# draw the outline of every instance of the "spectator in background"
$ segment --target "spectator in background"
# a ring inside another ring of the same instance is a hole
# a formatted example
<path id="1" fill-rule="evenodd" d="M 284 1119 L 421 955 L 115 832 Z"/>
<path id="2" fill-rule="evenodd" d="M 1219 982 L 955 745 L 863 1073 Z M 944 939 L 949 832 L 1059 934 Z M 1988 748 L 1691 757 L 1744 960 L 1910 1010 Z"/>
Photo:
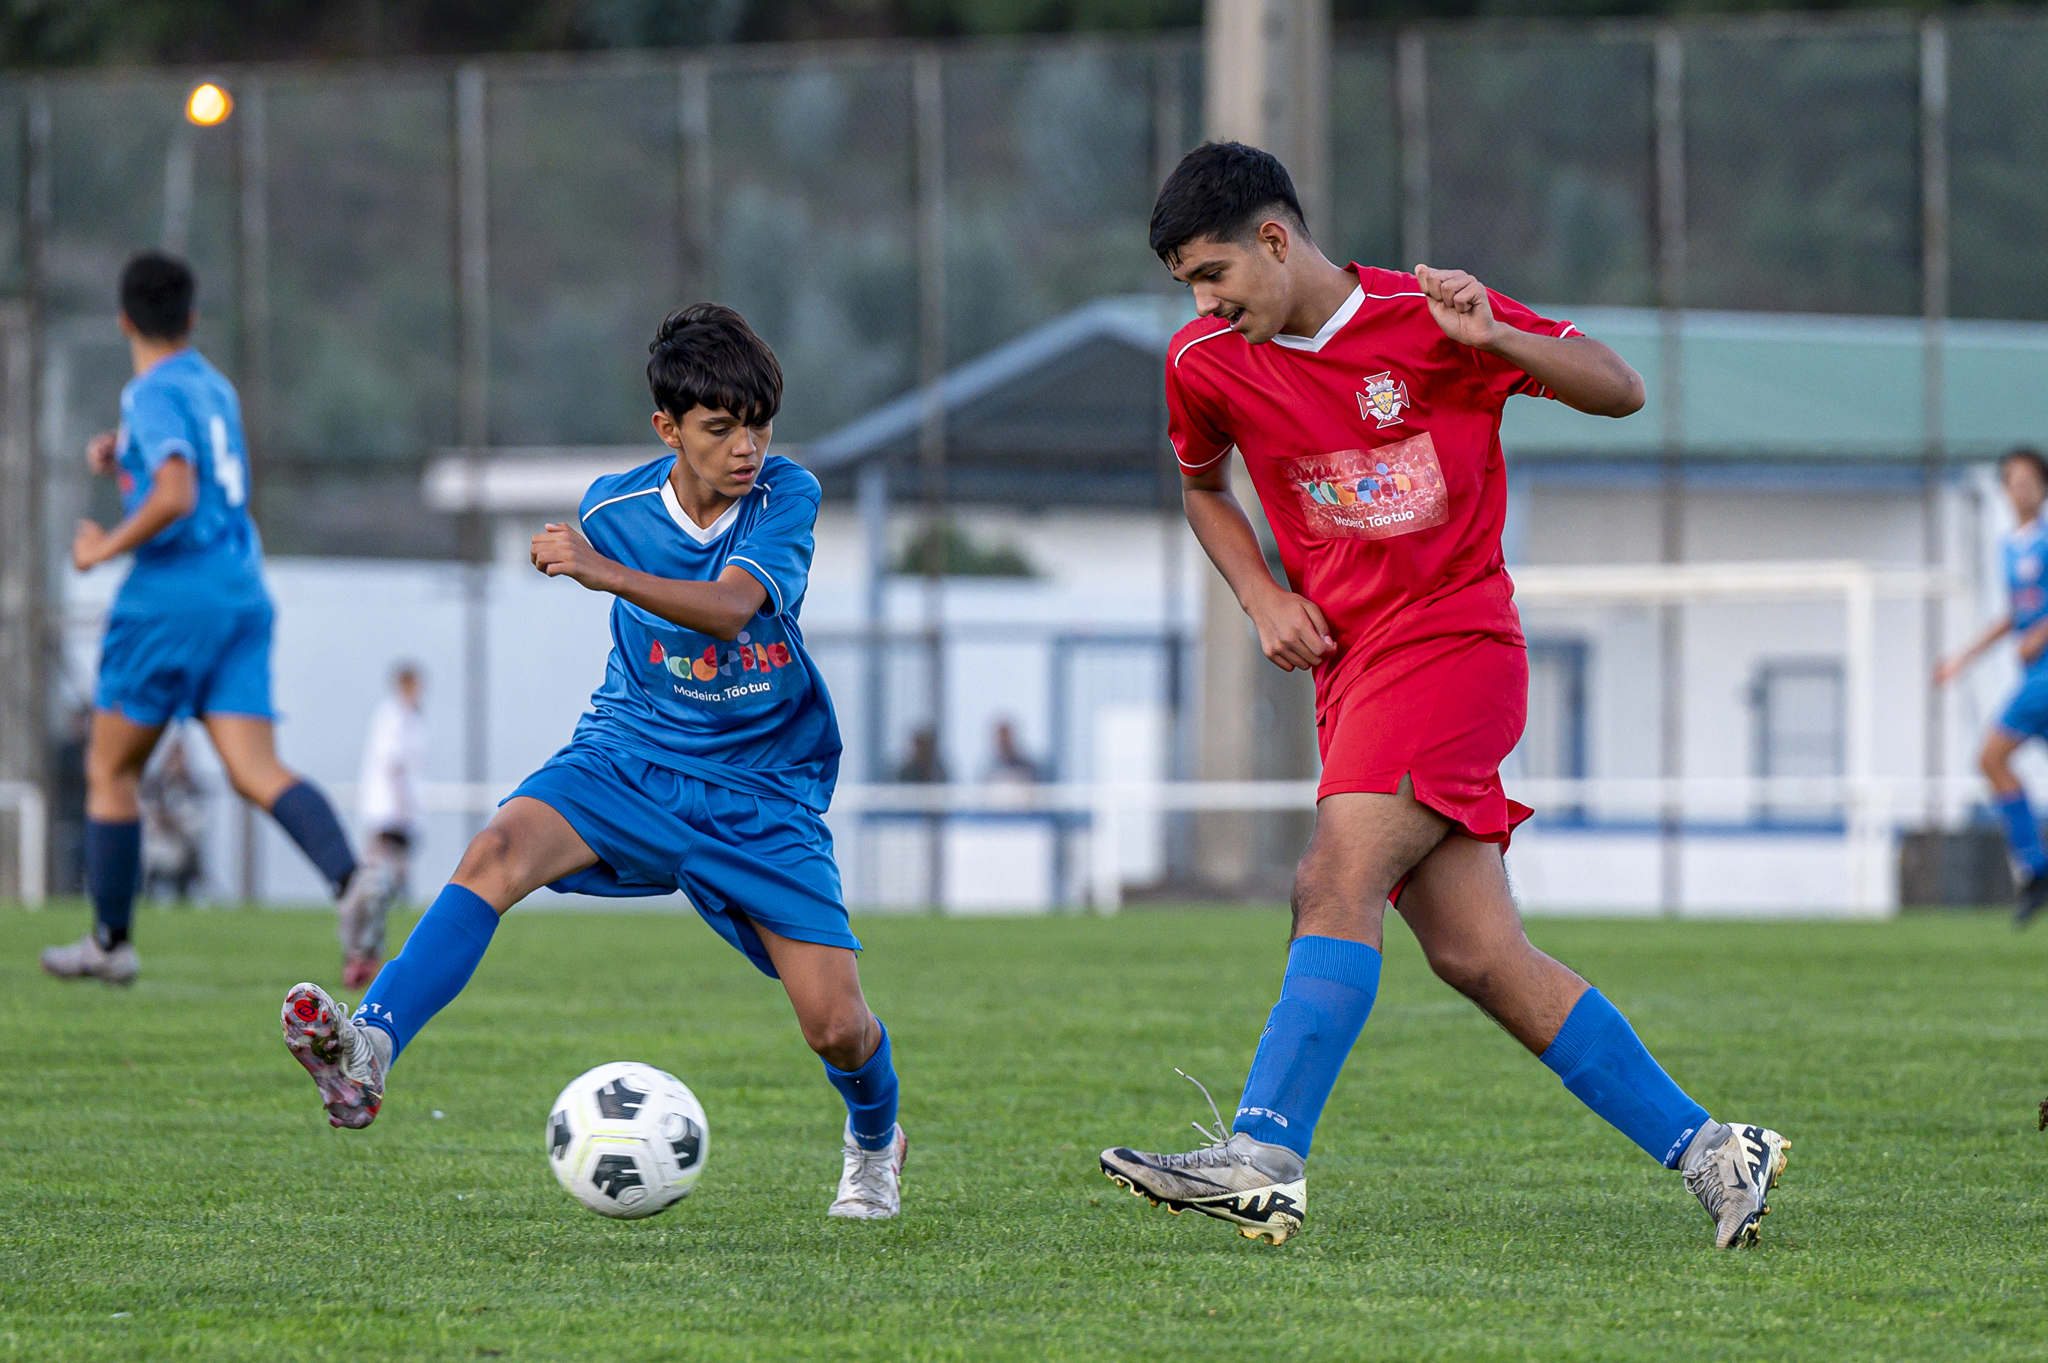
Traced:
<path id="1" fill-rule="evenodd" d="M 912 733 L 909 753 L 895 771 L 895 780 L 901 783 L 920 784 L 944 784 L 950 779 L 939 751 L 936 732 L 932 726 L 926 724 Z"/>
<path id="2" fill-rule="evenodd" d="M 194 886 L 204 880 L 203 854 L 207 822 L 203 788 L 193 774 L 182 729 L 173 726 L 139 781 L 138 792 L 142 826 L 142 891 L 147 896 L 159 898 L 166 889 L 180 905 L 188 901 Z"/>
<path id="3" fill-rule="evenodd" d="M 1034 785 L 1045 779 L 1040 767 L 1023 753 L 1018 742 L 1013 721 L 1005 717 L 995 724 L 992 735 L 992 757 L 983 780 L 991 784 Z"/>
<path id="4" fill-rule="evenodd" d="M 362 914 L 342 918 L 338 928 L 344 953 L 343 986 L 353 989 L 368 985 L 378 973 L 389 907 L 406 892 L 410 850 L 418 837 L 427 732 L 422 711 L 423 675 L 417 664 L 402 662 L 392 672 L 392 690 L 373 713 L 364 750 L 358 788 L 359 833 L 366 839 L 364 861 L 379 872 L 377 892 L 365 898 Z"/>

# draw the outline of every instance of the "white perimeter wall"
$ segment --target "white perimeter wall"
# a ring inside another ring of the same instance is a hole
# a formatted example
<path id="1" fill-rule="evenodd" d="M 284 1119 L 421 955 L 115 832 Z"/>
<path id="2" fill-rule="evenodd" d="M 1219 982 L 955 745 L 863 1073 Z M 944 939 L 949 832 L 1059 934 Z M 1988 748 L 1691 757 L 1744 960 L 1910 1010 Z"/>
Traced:
<path id="1" fill-rule="evenodd" d="M 269 575 L 280 612 L 273 668 L 285 760 L 326 786 L 353 781 L 368 719 L 397 660 L 419 661 L 429 676 L 430 780 L 463 778 L 464 568 L 441 564 L 273 559 Z M 978 539 L 1020 546 L 1044 574 L 1033 582 L 959 582 L 945 596 L 948 619 L 1156 631 L 1172 612 L 1193 629 L 1205 564 L 1187 537 L 1154 514 L 968 513 L 963 518 Z M 506 525 L 490 580 L 488 778 L 509 787 L 563 743 L 604 670 L 607 599 L 536 575 L 524 564 L 525 527 Z M 1897 567 L 1919 565 L 1919 491 L 1831 488 L 1692 488 L 1685 497 L 1686 558 L 1696 561 L 1847 558 Z M 1693 606 L 1685 611 L 1685 760 L 1691 774 L 1745 775 L 1751 758 L 1748 682 L 1759 659 L 1840 655 L 1841 610 L 1818 604 Z M 1654 618 L 1643 608 L 1543 608 L 1526 612 L 1531 636 L 1582 638 L 1589 646 L 1589 775 L 1654 775 L 1658 738 Z M 1685 838 L 1681 878 L 1688 912 L 1839 912 L 1846 904 L 1845 848 L 1837 837 L 1722 834 Z M 1659 880 L 1657 839 L 1649 833 L 1547 827 L 1524 832 L 1509 859 L 1519 892 L 1530 911 L 1653 912 Z M 1657 558 L 1657 493 L 1518 478 L 1512 488 L 1510 559 L 1530 563 L 1646 562 Z M 1046 752 L 1047 668 L 1040 657 L 962 650 L 948 701 L 949 766 L 970 780 L 985 768 L 994 721 L 1013 718 L 1030 753 Z M 957 833 L 945 852 L 963 908 L 1040 907 L 1058 896 L 1040 832 L 995 826 Z M 1879 774 L 1913 775 L 1921 771 L 1924 645 L 1919 607 L 1895 601 L 1879 606 Z M 1978 606 L 1949 614 L 1946 636 L 1960 640 L 1998 609 L 1994 541 L 2007 513 L 1981 476 L 1943 493 L 1951 561 L 1969 565 Z M 849 509 L 828 508 L 819 525 L 817 561 L 804 620 L 811 631 L 859 625 L 865 599 L 861 532 Z M 1949 709 L 1946 769 L 1966 774 L 1979 736 L 2018 673 L 2003 654 L 1982 665 Z M 69 579 L 68 682 L 74 695 L 89 695 L 101 613 L 124 569 L 116 567 Z M 321 902 L 318 879 L 267 820 L 261 820 L 261 894 L 277 902 Z M 472 821 L 449 814 L 432 818 L 416 862 L 415 889 L 429 892 L 451 872 Z M 213 888 L 226 897 L 240 885 L 232 815 L 224 798 L 214 821 Z M 892 583 L 887 613 L 902 626 L 922 621 L 922 586 Z M 882 860 L 925 858 L 922 840 L 907 833 L 893 853 L 871 848 Z M 2033 776 L 2048 780 L 2048 762 L 2029 756 Z M 1142 849 L 1126 859 L 1135 874 L 1148 857 Z"/>

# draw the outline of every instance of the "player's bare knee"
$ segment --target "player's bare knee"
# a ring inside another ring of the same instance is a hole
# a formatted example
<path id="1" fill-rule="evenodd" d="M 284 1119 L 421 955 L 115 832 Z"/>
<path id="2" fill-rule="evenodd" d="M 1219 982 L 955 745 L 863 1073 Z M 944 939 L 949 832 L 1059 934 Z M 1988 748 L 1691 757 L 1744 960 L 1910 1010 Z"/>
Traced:
<path id="1" fill-rule="evenodd" d="M 1994 737 L 1987 741 L 1978 756 L 1979 767 L 1985 776 L 1994 782 L 2009 783 L 2011 779 L 2008 749 L 1998 738 Z"/>
<path id="2" fill-rule="evenodd" d="M 498 880 L 513 878 L 516 844 L 509 832 L 495 823 L 479 831 L 470 841 L 457 870 L 457 879 L 466 882 L 483 879 Z"/>
<path id="3" fill-rule="evenodd" d="M 864 1008 L 837 1008 L 800 1017 L 800 1023 L 806 1043 L 820 1057 L 842 1070 L 856 1069 L 867 1057 L 862 1053 L 869 1038 L 869 1018 Z"/>

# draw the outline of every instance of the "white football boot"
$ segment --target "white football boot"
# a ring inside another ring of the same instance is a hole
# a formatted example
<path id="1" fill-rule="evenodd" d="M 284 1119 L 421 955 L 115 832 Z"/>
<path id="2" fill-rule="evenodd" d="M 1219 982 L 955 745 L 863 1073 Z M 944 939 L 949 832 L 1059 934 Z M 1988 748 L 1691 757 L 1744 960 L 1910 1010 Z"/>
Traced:
<path id="1" fill-rule="evenodd" d="M 900 1178 L 907 1155 L 907 1138 L 900 1124 L 894 1126 L 890 1143 L 880 1150 L 870 1151 L 860 1147 L 854 1139 L 849 1119 L 843 1131 L 843 1171 L 835 1200 L 828 1209 L 828 1215 L 858 1219 L 879 1219 L 896 1217 L 900 1211 Z"/>
<path id="2" fill-rule="evenodd" d="M 380 1109 L 390 1058 L 390 1038 L 379 1028 L 358 1026 L 349 1019 L 345 1009 L 313 983 L 300 983 L 287 992 L 281 1014 L 283 1036 L 293 1055 L 314 1079 L 333 1127 L 359 1129 L 370 1125 Z"/>
<path id="3" fill-rule="evenodd" d="M 1775 1131 L 1755 1125 L 1729 1124 L 1713 1143 L 1689 1149 L 1682 1167 L 1685 1184 L 1716 1223 L 1716 1248 L 1726 1249 L 1753 1246 L 1758 1242 L 1762 1217 L 1769 1213 L 1769 1195 L 1785 1169 L 1791 1141 Z"/>
<path id="4" fill-rule="evenodd" d="M 1306 1210 L 1305 1160 L 1287 1147 L 1257 1141 L 1247 1134 L 1228 1132 L 1210 1099 L 1216 1130 L 1191 1123 L 1211 1143 L 1191 1152 L 1159 1154 L 1118 1147 L 1101 1152 L 1100 1165 L 1106 1177 L 1176 1214 L 1189 1209 L 1236 1224 L 1243 1236 L 1280 1245 L 1301 1228 Z"/>
<path id="5" fill-rule="evenodd" d="M 40 953 L 41 968 L 48 974 L 64 979 L 97 978 L 110 985 L 126 986 L 133 983 L 139 972 L 139 959 L 131 942 L 124 942 L 111 949 L 103 948 L 94 935 L 89 933 L 75 943 L 47 948 Z"/>

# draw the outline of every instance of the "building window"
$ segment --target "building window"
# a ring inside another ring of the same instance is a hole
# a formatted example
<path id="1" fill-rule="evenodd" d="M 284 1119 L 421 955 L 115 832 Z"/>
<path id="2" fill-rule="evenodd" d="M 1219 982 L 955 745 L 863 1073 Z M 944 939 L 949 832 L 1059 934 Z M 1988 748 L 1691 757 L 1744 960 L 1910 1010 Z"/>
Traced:
<path id="1" fill-rule="evenodd" d="M 1532 639 L 1527 643 L 1530 678 L 1526 729 L 1517 750 L 1521 776 L 1540 779 L 1576 779 L 1586 776 L 1585 711 L 1587 645 L 1579 640 Z"/>
<path id="2" fill-rule="evenodd" d="M 1766 660 L 1757 664 L 1750 695 L 1754 720 L 1753 773 L 1762 778 L 1837 778 L 1844 772 L 1844 681 L 1841 661 L 1826 658 Z M 1839 810 L 1838 802 L 1765 799 L 1761 812 L 1767 818 L 1827 816 Z"/>

